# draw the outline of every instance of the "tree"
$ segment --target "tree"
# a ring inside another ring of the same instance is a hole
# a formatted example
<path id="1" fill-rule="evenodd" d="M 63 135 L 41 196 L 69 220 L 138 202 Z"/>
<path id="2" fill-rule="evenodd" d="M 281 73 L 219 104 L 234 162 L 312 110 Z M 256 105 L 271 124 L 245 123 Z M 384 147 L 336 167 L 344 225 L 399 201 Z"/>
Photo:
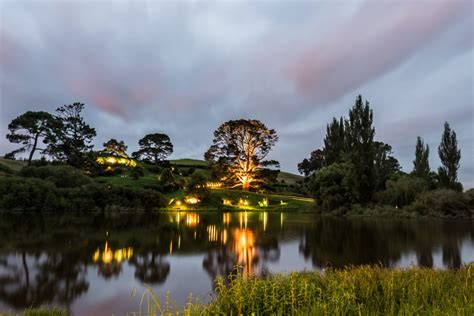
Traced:
<path id="1" fill-rule="evenodd" d="M 104 150 L 104 151 L 110 154 L 116 155 L 117 156 L 128 157 L 126 153 L 128 146 L 125 145 L 124 141 L 119 141 L 113 138 L 108 141 L 104 143 L 103 142 Z"/>
<path id="2" fill-rule="evenodd" d="M 430 178 L 429 154 L 429 147 L 426 143 L 426 147 L 422 138 L 418 136 L 415 151 L 415 159 L 413 162 L 414 168 L 412 174 L 419 178 L 424 179 L 428 181 Z"/>
<path id="3" fill-rule="evenodd" d="M 327 130 L 326 135 L 324 141 L 324 153 L 325 161 L 326 165 L 342 161 L 343 155 L 345 148 L 345 143 L 346 133 L 343 119 L 342 117 L 338 120 L 334 117 L 333 121 L 327 125 Z"/>
<path id="4" fill-rule="evenodd" d="M 349 119 L 345 120 L 345 133 L 348 158 L 353 165 L 354 171 L 355 188 L 357 200 L 361 203 L 365 203 L 371 200 L 375 187 L 375 171 L 374 167 L 375 153 L 374 138 L 375 134 L 375 130 L 372 126 L 373 120 L 373 111 L 370 109 L 368 100 L 363 104 L 361 94 L 356 99 L 355 104 L 349 112 Z"/>
<path id="5" fill-rule="evenodd" d="M 438 148 L 439 155 L 442 165 L 438 170 L 440 184 L 444 187 L 449 188 L 460 191 L 462 191 L 462 186 L 457 180 L 457 172 L 460 166 L 461 152 L 462 151 L 458 150 L 457 143 L 456 132 L 452 131 L 448 123 L 446 121 L 444 125 L 444 130 L 441 142 Z"/>
<path id="6" fill-rule="evenodd" d="M 8 127 L 10 133 L 5 136 L 10 142 L 23 145 L 18 149 L 15 150 L 9 154 L 14 157 L 15 154 L 22 152 L 29 151 L 28 162 L 27 164 L 30 165 L 34 154 L 37 150 L 42 152 L 45 150 L 37 147 L 41 141 L 45 144 L 45 139 L 54 123 L 54 117 L 49 113 L 41 111 L 29 111 L 12 120 Z"/>
<path id="7" fill-rule="evenodd" d="M 172 154 L 173 150 L 173 146 L 168 135 L 159 133 L 155 133 L 153 134 L 149 134 L 139 140 L 140 149 L 131 155 L 137 159 L 148 160 L 157 165 L 163 160 L 167 157 Z"/>
<path id="8" fill-rule="evenodd" d="M 298 164 L 298 171 L 306 177 L 312 176 L 311 175 L 315 172 L 325 166 L 325 155 L 324 151 L 320 149 L 315 149 L 311 154 L 309 159 L 305 158 L 302 162 Z"/>
<path id="9" fill-rule="evenodd" d="M 95 129 L 86 124 L 81 114 L 84 108 L 84 104 L 80 103 L 75 103 L 71 105 L 64 105 L 56 109 L 57 114 L 55 117 L 58 122 L 47 137 L 48 147 L 47 152 L 60 161 L 64 161 L 68 164 L 77 167 L 82 167 L 87 159 L 87 154 L 93 148 L 92 141 L 96 134 Z"/>
<path id="10" fill-rule="evenodd" d="M 386 187 L 386 183 L 390 178 L 393 175 L 400 171 L 400 166 L 398 160 L 392 156 L 392 147 L 386 143 L 376 141 L 374 142 L 375 156 L 374 163 L 375 185 L 375 190 L 378 191 L 384 190 Z"/>
<path id="11" fill-rule="evenodd" d="M 277 141 L 278 137 L 275 130 L 267 128 L 264 123 L 257 120 L 249 120 L 242 119 L 238 120 L 233 120 L 223 123 L 214 133 L 214 137 L 213 144 L 205 154 L 205 158 L 210 164 L 211 168 L 215 168 L 222 172 L 225 181 L 229 183 L 232 187 L 237 187 L 241 186 L 243 190 L 249 190 L 251 186 L 256 186 L 267 181 L 264 177 L 261 177 L 263 170 L 269 167 L 279 167 L 279 162 L 272 160 L 265 160 L 265 159 Z"/>
<path id="12" fill-rule="evenodd" d="M 324 211 L 331 211 L 343 207 L 349 207 L 354 200 L 353 182 L 354 178 L 352 165 L 349 163 L 335 163 L 319 170 L 311 180 L 309 184 L 309 190 L 315 198 L 316 204 L 318 206 Z"/>

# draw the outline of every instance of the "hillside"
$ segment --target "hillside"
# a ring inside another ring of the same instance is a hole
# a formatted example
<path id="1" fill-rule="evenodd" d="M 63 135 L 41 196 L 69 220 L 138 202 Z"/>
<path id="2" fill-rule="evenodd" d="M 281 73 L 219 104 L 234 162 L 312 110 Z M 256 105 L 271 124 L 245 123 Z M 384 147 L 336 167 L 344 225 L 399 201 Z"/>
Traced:
<path id="1" fill-rule="evenodd" d="M 208 163 L 206 161 L 197 159 L 191 159 L 186 158 L 182 159 L 170 160 L 170 163 L 177 165 L 179 167 L 198 167 L 203 168 L 208 166 Z M 298 181 L 302 180 L 305 178 L 303 176 L 287 172 L 281 171 L 278 176 L 278 181 L 284 181 L 284 183 L 290 185 L 294 184 Z"/>

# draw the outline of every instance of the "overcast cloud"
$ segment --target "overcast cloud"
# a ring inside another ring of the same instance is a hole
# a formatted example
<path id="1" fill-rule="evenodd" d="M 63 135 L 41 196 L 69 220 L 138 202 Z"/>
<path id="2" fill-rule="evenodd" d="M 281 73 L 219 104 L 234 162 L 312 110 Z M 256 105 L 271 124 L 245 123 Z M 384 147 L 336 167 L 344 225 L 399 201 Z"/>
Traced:
<path id="1" fill-rule="evenodd" d="M 431 165 L 434 170 L 439 164 L 437 152 L 444 121 L 448 121 L 457 133 L 462 153 L 460 179 L 466 187 L 474 187 L 474 94 L 473 89 L 474 57 L 474 0 L 376 1 L 129 1 L 40 1 L 0 0 L 0 135 L 6 134 L 8 122 L 27 110 L 53 110 L 61 105 L 79 101 L 86 104 L 85 118 L 97 130 L 96 147 L 112 137 L 125 140 L 131 151 L 137 149 L 137 140 L 147 133 L 164 132 L 170 136 L 175 146 L 174 158 L 202 158 L 212 139 L 212 133 L 224 120 L 256 117 L 278 132 L 280 139 L 271 157 L 280 161 L 283 170 L 297 172 L 296 164 L 322 145 L 326 124 L 335 116 L 345 115 L 359 93 L 369 100 L 374 110 L 376 138 L 392 145 L 405 171 L 411 171 L 416 137 L 421 135 L 431 147 Z M 0 136 L 0 155 L 15 148 Z"/>

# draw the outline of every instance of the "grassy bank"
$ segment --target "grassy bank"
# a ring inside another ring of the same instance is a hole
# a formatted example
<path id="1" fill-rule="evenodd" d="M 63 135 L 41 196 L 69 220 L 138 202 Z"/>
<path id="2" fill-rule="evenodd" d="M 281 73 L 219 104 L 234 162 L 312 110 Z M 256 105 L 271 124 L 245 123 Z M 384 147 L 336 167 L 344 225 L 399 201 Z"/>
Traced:
<path id="1" fill-rule="evenodd" d="M 390 269 L 379 267 L 355 267 L 342 270 L 327 270 L 324 274 L 313 272 L 304 272 L 273 276 L 266 279 L 247 279 L 240 277 L 231 280 L 230 286 L 226 287 L 222 279 L 217 279 L 217 297 L 208 306 L 189 305 L 187 310 L 194 313 L 235 315 L 266 314 L 288 315 L 301 313 L 306 314 L 349 315 L 369 314 L 390 315 L 401 314 L 470 315 L 474 314 L 474 265 L 457 270 L 442 270 L 414 268 L 410 269 Z"/>

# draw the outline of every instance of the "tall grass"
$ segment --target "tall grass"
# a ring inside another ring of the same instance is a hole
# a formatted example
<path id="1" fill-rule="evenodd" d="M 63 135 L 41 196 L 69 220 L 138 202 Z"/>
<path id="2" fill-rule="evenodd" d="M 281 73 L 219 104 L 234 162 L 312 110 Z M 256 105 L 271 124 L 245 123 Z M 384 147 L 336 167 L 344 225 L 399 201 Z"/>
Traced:
<path id="1" fill-rule="evenodd" d="M 230 286 L 226 286 L 222 278 L 217 279 L 217 297 L 208 305 L 191 311 L 203 314 L 242 315 L 252 315 L 275 314 L 280 315 L 303 314 L 330 315 L 349 315 L 372 314 L 389 315 L 402 314 L 406 315 L 419 314 L 442 315 L 474 315 L 474 265 L 456 270 L 442 270 L 415 268 L 407 269 L 391 269 L 375 266 L 354 267 L 341 270 L 327 269 L 325 273 L 307 272 L 291 273 L 287 275 L 278 274 L 265 279 L 254 278 L 246 279 L 241 276 L 230 279 Z"/>

